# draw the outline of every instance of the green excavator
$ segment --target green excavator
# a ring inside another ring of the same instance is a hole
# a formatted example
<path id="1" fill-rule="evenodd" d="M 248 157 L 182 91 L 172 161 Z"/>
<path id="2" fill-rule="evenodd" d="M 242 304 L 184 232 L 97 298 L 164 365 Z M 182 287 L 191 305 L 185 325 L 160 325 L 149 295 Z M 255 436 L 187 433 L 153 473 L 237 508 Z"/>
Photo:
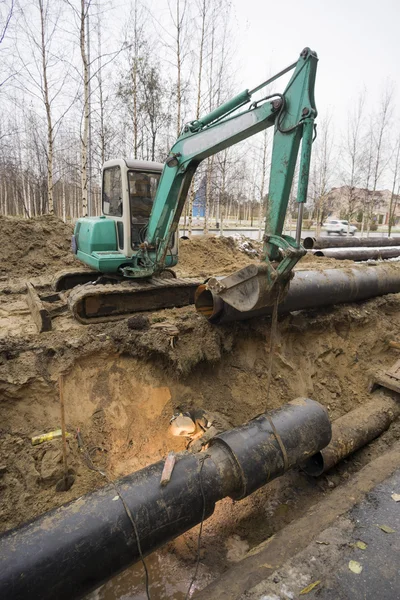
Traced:
<path id="1" fill-rule="evenodd" d="M 314 92 L 317 63 L 317 54 L 305 47 L 297 61 L 253 89 L 247 89 L 205 116 L 187 124 L 171 149 L 164 165 L 160 163 L 118 159 L 106 162 L 102 174 L 102 216 L 78 219 L 71 244 L 76 257 L 93 270 L 61 274 L 56 281 L 56 290 L 70 290 L 68 300 L 70 308 L 77 319 L 84 323 L 117 319 L 139 311 L 183 306 L 193 302 L 195 290 L 200 282 L 177 278 L 171 269 L 178 262 L 178 225 L 194 174 L 201 161 L 269 127 L 274 127 L 273 144 L 262 261 L 257 265 L 251 265 L 221 280 L 211 278 L 207 283 L 208 288 L 238 310 L 245 311 L 271 304 L 278 293 L 282 297 L 289 284 L 293 267 L 305 252 L 300 242 L 302 211 L 307 195 L 311 150 L 315 129 L 316 110 Z M 296 238 L 282 234 L 287 208 L 300 148 L 301 143 L 297 199 L 299 209 Z M 294 71 L 283 93 L 271 93 L 252 101 L 256 94 L 293 69 Z"/>

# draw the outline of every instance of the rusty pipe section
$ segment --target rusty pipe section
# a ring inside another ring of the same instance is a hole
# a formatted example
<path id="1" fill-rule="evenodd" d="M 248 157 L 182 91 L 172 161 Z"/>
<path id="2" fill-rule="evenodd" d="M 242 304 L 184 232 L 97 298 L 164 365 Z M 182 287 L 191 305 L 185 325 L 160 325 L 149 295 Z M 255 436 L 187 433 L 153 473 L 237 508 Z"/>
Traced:
<path id="1" fill-rule="evenodd" d="M 400 415 L 400 401 L 394 397 L 380 392 L 374 394 L 373 400 L 339 418 L 332 423 L 332 439 L 328 446 L 306 461 L 302 468 L 308 475 L 318 476 L 328 471 L 342 460 L 367 444 L 389 428 L 390 424 Z"/>
<path id="2" fill-rule="evenodd" d="M 223 433 L 212 440 L 206 453 L 178 455 L 171 479 L 165 487 L 160 484 L 164 463 L 160 461 L 117 481 L 117 488 L 111 485 L 81 497 L 34 520 L 0 537 L 0 598 L 13 600 L 70 600 L 82 597 L 139 559 L 139 543 L 144 556 L 202 521 L 203 509 L 206 519 L 213 513 L 216 502 L 227 496 L 236 499 L 241 499 L 324 448 L 331 439 L 331 425 L 326 409 L 311 399 L 299 398 L 270 413 L 261 415 L 241 426 Z M 138 538 L 121 500 L 118 489 L 134 520 Z M 271 418 L 287 455 L 286 463 L 279 442 L 271 426 Z"/>
<path id="3" fill-rule="evenodd" d="M 344 237 L 340 236 L 336 237 L 330 237 L 306 237 L 303 241 L 303 245 L 307 250 L 316 249 L 333 248 L 356 247 L 373 247 L 396 246 L 400 246 L 400 237 L 369 237 L 365 238 L 353 237 Z"/>
<path id="4" fill-rule="evenodd" d="M 280 315 L 296 310 L 315 308 L 337 304 L 366 300 L 381 295 L 400 292 L 400 265 L 392 262 L 379 265 L 356 265 L 346 268 L 315 270 L 297 270 L 293 279 L 290 284 L 289 292 L 279 307 Z M 241 312 L 228 305 L 218 296 L 209 291 L 205 283 L 197 289 L 195 297 L 195 304 L 197 312 L 205 316 L 210 322 L 218 324 L 268 315 L 272 313 L 272 306 L 266 306 L 256 310 Z"/>
<path id="5" fill-rule="evenodd" d="M 339 260 L 351 260 L 355 261 L 378 260 L 383 259 L 396 258 L 400 256 L 400 246 L 395 246 L 393 247 L 365 247 L 343 248 L 330 248 L 318 250 L 313 250 L 312 253 L 316 256 L 338 259 Z"/>

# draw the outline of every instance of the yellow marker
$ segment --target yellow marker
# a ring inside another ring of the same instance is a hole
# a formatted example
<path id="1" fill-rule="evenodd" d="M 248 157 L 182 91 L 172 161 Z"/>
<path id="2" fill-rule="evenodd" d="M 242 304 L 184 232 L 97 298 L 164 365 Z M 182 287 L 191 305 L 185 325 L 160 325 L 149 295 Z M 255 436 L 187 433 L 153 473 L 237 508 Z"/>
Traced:
<path id="1" fill-rule="evenodd" d="M 34 435 L 31 439 L 32 445 L 37 445 L 47 441 L 50 441 L 54 439 L 62 437 L 62 433 L 61 429 L 58 429 L 47 433 L 35 436 Z M 71 437 L 71 434 L 66 432 L 66 437 Z"/>

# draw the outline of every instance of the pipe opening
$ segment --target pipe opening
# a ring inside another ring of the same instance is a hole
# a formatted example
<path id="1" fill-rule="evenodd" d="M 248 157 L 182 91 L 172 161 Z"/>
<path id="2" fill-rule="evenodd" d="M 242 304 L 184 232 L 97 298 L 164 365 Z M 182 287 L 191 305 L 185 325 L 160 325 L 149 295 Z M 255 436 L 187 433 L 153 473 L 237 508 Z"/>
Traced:
<path id="1" fill-rule="evenodd" d="M 324 471 L 324 459 L 322 453 L 318 452 L 309 458 L 300 468 L 307 474 L 311 476 L 316 477 L 320 476 Z"/>
<path id="2" fill-rule="evenodd" d="M 207 289 L 205 284 L 200 285 L 196 291 L 195 298 L 195 303 L 196 311 L 203 316 L 210 320 L 216 317 L 220 312 L 222 308 L 223 301 L 219 298 L 214 295 L 211 291 Z"/>
<path id="3" fill-rule="evenodd" d="M 305 249 L 312 249 L 314 246 L 315 238 L 311 237 L 306 237 L 303 241 L 303 245 Z"/>
<path id="4" fill-rule="evenodd" d="M 324 252 L 320 250 L 318 250 L 314 252 L 314 256 L 324 257 L 322 256 L 324 256 Z"/>

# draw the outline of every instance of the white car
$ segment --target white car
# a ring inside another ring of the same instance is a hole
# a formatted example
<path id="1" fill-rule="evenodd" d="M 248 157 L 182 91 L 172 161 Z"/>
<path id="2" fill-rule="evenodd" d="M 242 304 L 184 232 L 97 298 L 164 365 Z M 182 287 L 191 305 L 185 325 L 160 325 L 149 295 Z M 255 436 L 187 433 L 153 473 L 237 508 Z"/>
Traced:
<path id="1" fill-rule="evenodd" d="M 340 235 L 347 235 L 347 233 L 354 235 L 357 230 L 357 226 L 349 225 L 347 220 L 331 220 L 325 223 L 325 227 L 329 236 L 332 233 L 336 233 Z"/>

